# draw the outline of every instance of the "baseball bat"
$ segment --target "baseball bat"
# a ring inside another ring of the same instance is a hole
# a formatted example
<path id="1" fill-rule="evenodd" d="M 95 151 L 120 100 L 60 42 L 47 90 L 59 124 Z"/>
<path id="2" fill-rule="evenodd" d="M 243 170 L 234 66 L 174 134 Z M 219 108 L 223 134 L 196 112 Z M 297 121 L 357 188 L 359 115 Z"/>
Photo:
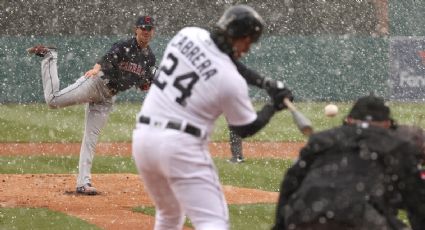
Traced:
<path id="1" fill-rule="evenodd" d="M 295 106 L 288 98 L 284 98 L 283 103 L 287 106 L 291 113 L 295 124 L 296 124 L 301 133 L 307 136 L 311 135 L 313 133 L 313 129 L 311 121 L 303 114 L 299 111 L 298 110 Z"/>

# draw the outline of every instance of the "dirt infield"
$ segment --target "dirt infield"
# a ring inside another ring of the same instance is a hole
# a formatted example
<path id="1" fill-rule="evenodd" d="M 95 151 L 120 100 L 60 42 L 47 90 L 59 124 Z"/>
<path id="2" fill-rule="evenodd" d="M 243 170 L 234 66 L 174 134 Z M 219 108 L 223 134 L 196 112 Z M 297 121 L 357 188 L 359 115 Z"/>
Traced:
<path id="1" fill-rule="evenodd" d="M 75 175 L 50 174 L 20 175 L 0 174 L 0 203 L 1 207 L 41 207 L 65 213 L 83 219 L 104 229 L 152 229 L 154 221 L 153 217 L 134 212 L 131 209 L 137 206 L 152 206 L 152 202 L 148 197 L 138 176 L 133 174 L 93 174 L 93 182 L 101 192 L 101 195 L 93 196 L 87 196 L 77 195 L 74 193 L 75 185 Z M 227 202 L 231 204 L 266 203 L 272 203 L 277 201 L 277 193 L 261 191 L 252 189 L 237 188 L 230 186 L 224 186 L 224 190 Z"/>
<path id="2" fill-rule="evenodd" d="M 80 148 L 80 143 L 0 143 L 0 155 L 41 155 L 39 154 L 48 155 L 78 155 Z M 273 158 L 287 158 L 292 159 L 297 156 L 300 149 L 305 143 L 303 142 L 243 142 L 243 154 L 248 158 L 264 158 L 268 157 Z M 99 143 L 96 148 L 96 155 L 108 155 L 131 156 L 131 143 L 122 142 L 124 143 Z M 214 142 L 209 145 L 211 154 L 216 157 L 231 157 L 229 142 Z"/>
<path id="3" fill-rule="evenodd" d="M 152 202 L 147 195 L 138 176 L 133 174 L 93 174 L 93 182 L 102 194 L 95 196 L 83 196 L 74 194 L 76 175 L 50 174 L 0 174 L 0 207 L 41 207 L 62 212 L 80 218 L 105 229 L 153 229 L 154 217 L 131 211 L 134 207 L 143 205 L 152 206 Z M 78 155 L 80 143 L 66 143 L 62 144 L 56 143 L 47 144 L 33 143 L 28 144 L 16 143 L 1 143 L 0 148 L 0 155 Z M 244 153 L 247 158 L 262 158 L 266 157 L 277 158 L 294 158 L 304 143 L 261 143 L 243 142 Z M 274 192 L 269 192 L 252 189 L 240 188 L 229 186 L 223 186 L 226 199 L 229 204 L 273 203 L 277 201 L 278 194 Z M 127 156 L 131 155 L 131 143 L 100 143 L 97 147 L 97 155 L 114 155 Z M 228 143 L 210 143 L 210 149 L 213 156 L 230 158 L 230 147 Z"/>

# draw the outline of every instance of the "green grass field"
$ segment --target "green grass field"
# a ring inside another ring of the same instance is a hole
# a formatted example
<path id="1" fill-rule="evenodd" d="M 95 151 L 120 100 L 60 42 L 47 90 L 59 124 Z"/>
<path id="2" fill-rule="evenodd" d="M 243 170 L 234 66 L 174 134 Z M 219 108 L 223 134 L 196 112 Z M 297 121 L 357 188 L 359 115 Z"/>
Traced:
<path id="1" fill-rule="evenodd" d="M 46 105 L 42 104 L 26 104 L 22 105 L 12 104 L 0 105 L 0 142 L 80 142 L 83 134 L 84 106 L 74 106 L 56 110 L 48 109 Z M 127 142 L 131 141 L 131 133 L 135 125 L 136 115 L 140 108 L 140 104 L 128 104 L 125 103 L 116 105 L 114 110 L 111 114 L 108 122 L 101 134 L 100 142 Z M 269 124 L 262 130 L 254 136 L 247 139 L 246 141 L 305 141 L 305 137 L 300 134 L 297 128 L 292 121 L 292 117 L 288 111 L 282 111 L 274 116 Z M 297 107 L 311 120 L 316 131 L 334 127 L 340 125 L 343 119 L 347 114 L 351 106 L 351 103 L 337 103 L 340 112 L 336 117 L 330 118 L 324 116 L 323 110 L 326 103 L 305 103 L 297 103 Z M 416 124 L 425 128 L 425 108 L 422 103 L 396 103 L 394 102 L 389 104 L 392 109 L 393 116 L 399 123 L 408 124 Z M 216 128 L 212 137 L 212 141 L 228 141 L 228 133 L 227 126 L 222 116 L 216 123 Z M 255 107 L 260 108 L 260 104 Z"/>
<path id="2" fill-rule="evenodd" d="M 239 205 L 228 205 L 229 211 L 230 221 L 231 219 L 230 228 L 233 229 L 269 229 L 273 226 L 276 204 L 265 204 L 257 203 L 259 204 Z M 155 211 L 154 207 L 137 207 L 133 209 L 133 211 L 140 212 L 145 214 L 155 216 Z M 186 226 L 193 227 L 189 219 L 186 219 L 185 224 Z"/>
<path id="3" fill-rule="evenodd" d="M 84 106 L 76 106 L 58 110 L 50 110 L 43 104 L 34 104 L 24 105 L 9 104 L 0 106 L 0 142 L 81 142 L 83 128 Z M 248 159 L 245 164 L 237 165 L 229 164 L 223 159 L 216 157 L 215 162 L 219 171 L 221 182 L 226 185 L 260 189 L 268 191 L 278 191 L 281 179 L 291 162 L 287 160 L 269 159 Z M 75 229 L 97 229 L 84 221 L 73 218 L 63 214 L 44 209 L 16 208 L 0 208 L 0 229 L 28 229 L 28 225 L 32 229 L 67 229 L 63 224 Z M 74 156 L 51 157 L 43 156 L 0 156 L 0 174 L 13 173 L 22 174 L 33 173 L 61 173 L 76 174 L 78 158 Z M 257 204 L 255 205 L 233 205 L 229 206 L 232 229 L 268 229 L 274 221 L 274 204 Z M 131 133 L 135 123 L 135 117 L 140 108 L 138 104 L 117 104 L 111 115 L 108 123 L 101 135 L 100 142 L 131 142 Z M 283 111 L 275 116 L 270 123 L 260 132 L 245 141 L 306 141 L 305 137 L 301 135 L 294 124 L 288 111 Z M 306 103 L 297 103 L 298 108 L 311 119 L 316 131 L 327 129 L 340 125 L 349 110 L 351 103 L 336 103 L 341 111 L 335 118 L 328 118 L 323 115 L 323 109 L 326 103 Z M 400 124 L 416 124 L 425 128 L 424 114 L 425 109 L 422 103 L 390 103 L 393 116 Z M 92 173 L 137 173 L 134 164 L 130 157 L 97 156 L 95 160 Z M 228 130 L 224 120 L 221 116 L 212 137 L 212 141 L 228 141 Z M 136 211 L 146 212 L 139 207 L 135 207 Z"/>
<path id="4" fill-rule="evenodd" d="M 76 229 L 95 230 L 99 230 L 100 228 L 85 221 L 62 213 L 53 211 L 43 208 L 0 208 L 0 229 L 8 230 L 33 229 L 41 230 L 44 229 L 62 229 L 67 230 Z"/>

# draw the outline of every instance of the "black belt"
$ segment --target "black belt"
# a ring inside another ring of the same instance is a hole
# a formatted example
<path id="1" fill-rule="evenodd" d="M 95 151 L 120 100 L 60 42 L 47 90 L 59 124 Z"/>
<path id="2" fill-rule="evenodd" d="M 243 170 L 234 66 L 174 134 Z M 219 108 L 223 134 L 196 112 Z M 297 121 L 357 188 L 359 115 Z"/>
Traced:
<path id="1" fill-rule="evenodd" d="M 180 130 L 186 133 L 190 134 L 196 137 L 201 137 L 202 132 L 201 131 L 200 129 L 190 124 L 187 124 L 184 128 L 183 130 L 181 129 L 182 125 L 181 123 L 173 121 L 168 121 L 165 127 L 171 129 Z M 140 116 L 139 118 L 139 122 L 142 123 L 146 124 L 150 124 L 151 120 L 149 117 L 144 116 Z"/>

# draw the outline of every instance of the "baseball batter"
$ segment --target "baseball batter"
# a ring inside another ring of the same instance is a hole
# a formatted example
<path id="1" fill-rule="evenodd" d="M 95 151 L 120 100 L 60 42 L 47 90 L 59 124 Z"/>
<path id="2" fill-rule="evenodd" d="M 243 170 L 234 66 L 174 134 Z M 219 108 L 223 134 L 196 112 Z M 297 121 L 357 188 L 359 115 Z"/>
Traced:
<path id="1" fill-rule="evenodd" d="M 57 69 L 57 53 L 55 48 L 38 45 L 28 49 L 27 52 L 43 57 L 41 64 L 42 80 L 45 100 L 50 108 L 60 108 L 77 104 L 87 103 L 85 115 L 85 130 L 80 152 L 79 167 L 79 174 L 77 178 L 77 185 L 76 192 L 81 194 L 92 195 L 97 194 L 97 189 L 91 184 L 91 169 L 96 145 L 100 131 L 104 126 L 111 111 L 115 99 L 115 95 L 134 86 L 138 87 L 143 90 L 147 90 L 153 77 L 152 72 L 155 66 L 156 59 L 149 45 L 154 33 L 154 26 L 152 17 L 148 16 L 142 16 L 136 20 L 135 35 L 133 38 L 123 41 L 115 43 L 112 47 L 91 70 L 81 77 L 73 84 L 61 90 L 59 88 L 59 81 Z"/>
<path id="2" fill-rule="evenodd" d="M 223 113 L 232 130 L 243 138 L 254 134 L 266 125 L 275 112 L 284 108 L 282 101 L 285 97 L 292 98 L 291 91 L 285 88 L 269 91 L 272 101 L 256 113 L 249 98 L 246 80 L 240 75 L 236 66 L 232 59 L 238 59 L 249 50 L 251 44 L 258 40 L 263 30 L 263 20 L 257 12 L 244 4 L 228 8 L 217 23 L 217 27 L 212 33 L 197 27 L 186 27 L 179 31 L 168 44 L 151 88 L 137 117 L 137 124 L 133 134 L 132 150 L 136 165 L 146 188 L 156 207 L 156 215 L 155 230 L 182 229 L 185 214 L 190 218 L 195 228 L 200 230 L 211 229 L 217 230 L 229 228 L 228 210 L 216 169 L 208 150 L 208 141 L 216 119 Z"/>

